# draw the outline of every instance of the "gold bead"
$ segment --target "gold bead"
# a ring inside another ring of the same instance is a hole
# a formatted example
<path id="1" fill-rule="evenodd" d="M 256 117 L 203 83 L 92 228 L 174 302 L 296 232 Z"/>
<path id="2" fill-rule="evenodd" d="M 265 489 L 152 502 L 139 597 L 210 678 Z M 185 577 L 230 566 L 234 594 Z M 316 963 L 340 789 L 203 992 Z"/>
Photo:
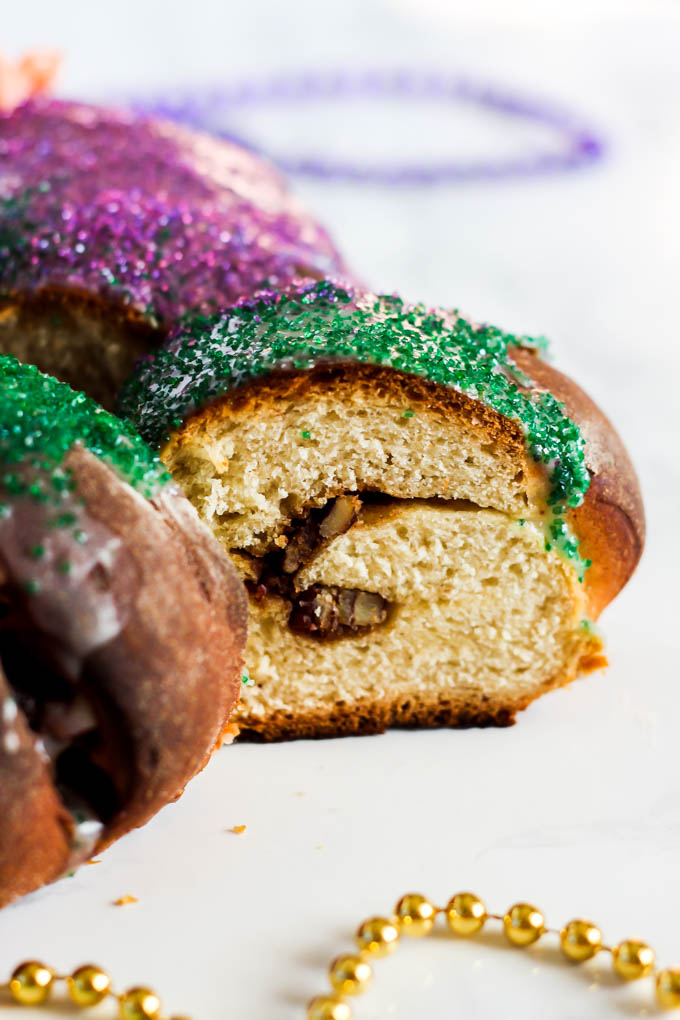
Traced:
<path id="1" fill-rule="evenodd" d="M 423 936 L 429 934 L 433 927 L 436 914 L 435 906 L 425 897 L 415 892 L 402 897 L 396 905 L 395 912 L 400 928 L 401 934 L 413 936 Z"/>
<path id="2" fill-rule="evenodd" d="M 349 995 L 359 994 L 367 989 L 370 985 L 373 974 L 370 964 L 358 956 L 350 955 L 343 955 L 336 958 L 331 964 L 329 968 L 330 983 L 334 989 L 342 994 Z"/>
<path id="3" fill-rule="evenodd" d="M 656 991 L 659 1004 L 664 1008 L 669 1009 L 680 1008 L 680 968 L 673 968 L 660 971 L 657 975 L 656 982 Z"/>
<path id="4" fill-rule="evenodd" d="M 105 971 L 94 965 L 84 965 L 77 968 L 68 979 L 68 988 L 71 999 L 79 1006 L 90 1007 L 98 1004 L 108 995 L 111 989 L 111 978 Z"/>
<path id="5" fill-rule="evenodd" d="M 565 956 L 572 961 L 579 963 L 591 959 L 602 948 L 602 934 L 599 928 L 587 920 L 576 919 L 569 922 L 560 932 L 561 949 Z"/>
<path id="6" fill-rule="evenodd" d="M 309 1004 L 307 1011 L 307 1020 L 351 1020 L 351 1011 L 349 1006 L 345 1003 L 331 996 L 322 996 L 315 997 Z"/>
<path id="7" fill-rule="evenodd" d="M 137 986 L 127 990 L 120 998 L 119 1012 L 121 1020 L 153 1020 L 159 1015 L 161 1008 L 160 1000 L 151 989 Z"/>
<path id="8" fill-rule="evenodd" d="M 614 970 L 625 980 L 637 980 L 646 976 L 652 971 L 655 957 L 654 951 L 646 944 L 638 940 L 624 940 L 612 950 Z"/>
<path id="9" fill-rule="evenodd" d="M 399 930 L 393 921 L 383 917 L 375 917 L 365 921 L 359 926 L 355 938 L 355 942 L 361 951 L 379 957 L 387 956 L 395 950 L 399 939 Z"/>
<path id="10" fill-rule="evenodd" d="M 483 926 L 487 918 L 487 913 L 483 901 L 473 894 L 465 892 L 457 894 L 451 898 L 446 908 L 446 916 L 449 927 L 456 934 L 466 936 L 477 933 Z"/>
<path id="11" fill-rule="evenodd" d="M 26 961 L 15 968 L 10 980 L 9 988 L 12 995 L 17 1002 L 23 1005 L 37 1005 L 45 1002 L 50 994 L 54 979 L 54 972 L 44 964 L 38 961 Z"/>
<path id="12" fill-rule="evenodd" d="M 538 940 L 545 930 L 544 918 L 541 912 L 535 907 L 526 903 L 517 903 L 505 915 L 503 919 L 505 933 L 508 939 L 515 945 L 525 947 Z"/>

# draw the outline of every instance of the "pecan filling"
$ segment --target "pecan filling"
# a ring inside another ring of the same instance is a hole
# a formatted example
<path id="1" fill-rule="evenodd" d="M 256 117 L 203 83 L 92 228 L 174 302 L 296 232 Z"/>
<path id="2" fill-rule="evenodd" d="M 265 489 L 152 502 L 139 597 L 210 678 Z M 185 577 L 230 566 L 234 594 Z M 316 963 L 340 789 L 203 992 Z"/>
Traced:
<path id="1" fill-rule="evenodd" d="M 299 594 L 294 602 L 288 622 L 291 630 L 301 633 L 315 633 L 322 637 L 338 635 L 348 630 L 353 631 L 366 630 L 384 623 L 388 613 L 388 603 L 378 594 L 355 589 L 347 589 L 314 585 Z"/>
<path id="2" fill-rule="evenodd" d="M 282 597 L 290 603 L 288 625 L 294 632 L 322 639 L 336 638 L 369 630 L 384 623 L 389 614 L 389 603 L 377 593 L 316 584 L 300 592 L 296 583 L 297 574 L 319 551 L 323 546 L 348 530 L 357 520 L 363 501 L 355 494 L 342 494 L 322 508 L 309 510 L 305 516 L 294 523 L 283 540 L 284 546 L 258 559 L 251 558 L 249 565 L 252 578 L 246 583 L 256 601 L 264 601 L 271 593 Z"/>

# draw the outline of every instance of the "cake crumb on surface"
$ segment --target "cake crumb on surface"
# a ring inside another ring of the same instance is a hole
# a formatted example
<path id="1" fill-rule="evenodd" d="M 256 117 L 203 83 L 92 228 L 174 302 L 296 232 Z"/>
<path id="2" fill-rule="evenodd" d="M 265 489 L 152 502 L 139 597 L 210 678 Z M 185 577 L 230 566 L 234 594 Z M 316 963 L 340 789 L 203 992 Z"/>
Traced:
<path id="1" fill-rule="evenodd" d="M 241 834 L 245 832 L 247 827 L 245 824 L 233 826 L 226 831 L 236 834 Z"/>
<path id="2" fill-rule="evenodd" d="M 138 898 L 130 894 L 126 894 L 113 901 L 113 905 L 120 906 L 137 903 L 138 902 Z"/>

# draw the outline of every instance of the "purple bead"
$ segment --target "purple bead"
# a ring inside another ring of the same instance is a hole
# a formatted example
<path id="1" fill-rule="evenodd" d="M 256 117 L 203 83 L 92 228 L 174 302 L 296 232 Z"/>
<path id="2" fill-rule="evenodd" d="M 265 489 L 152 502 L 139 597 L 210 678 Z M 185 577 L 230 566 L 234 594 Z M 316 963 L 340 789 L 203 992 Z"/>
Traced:
<path id="1" fill-rule="evenodd" d="M 472 104 L 506 117 L 531 121 L 553 129 L 557 136 L 555 144 L 540 152 L 525 153 L 514 159 L 459 159 L 438 163 L 362 165 L 361 154 L 331 162 L 320 155 L 268 155 L 284 172 L 343 181 L 388 185 L 432 185 L 445 182 L 468 182 L 526 177 L 584 167 L 601 158 L 605 150 L 603 141 L 582 125 L 577 124 L 571 113 L 541 98 L 524 97 L 487 84 L 445 73 L 404 68 L 356 71 L 300 72 L 250 80 L 207 92 L 195 91 L 172 103 L 167 100 L 136 102 L 135 106 L 145 111 L 160 112 L 180 122 L 212 131 L 225 138 L 232 138 L 229 122 L 229 113 L 239 107 L 361 97 L 389 99 L 403 98 L 459 104 Z M 254 150 L 253 143 L 240 137 L 241 143 Z"/>

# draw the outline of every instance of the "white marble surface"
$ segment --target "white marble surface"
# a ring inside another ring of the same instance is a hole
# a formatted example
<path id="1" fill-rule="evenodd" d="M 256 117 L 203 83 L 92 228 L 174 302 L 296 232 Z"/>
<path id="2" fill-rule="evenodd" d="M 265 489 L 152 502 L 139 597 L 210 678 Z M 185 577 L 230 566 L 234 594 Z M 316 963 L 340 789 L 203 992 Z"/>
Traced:
<path id="1" fill-rule="evenodd" d="M 47 1 L 19 6 L 3 22 L 3 47 L 13 52 L 34 44 L 58 45 L 68 52 L 61 91 L 89 98 L 279 68 L 405 64 L 462 70 L 565 101 L 589 116 L 610 139 L 610 157 L 594 170 L 538 182 L 386 191 L 297 182 L 297 189 L 333 229 L 349 260 L 374 285 L 449 304 L 512 329 L 543 332 L 553 339 L 559 362 L 597 396 L 616 422 L 639 467 L 648 511 L 649 543 L 637 576 L 604 617 L 611 668 L 539 701 L 510 730 L 389 734 L 383 737 L 224 749 L 184 796 L 144 830 L 127 837 L 94 865 L 0 913 L 0 970 L 36 954 L 64 969 L 89 958 L 106 963 L 122 984 L 145 980 L 159 989 L 169 1009 L 201 1020 L 301 1019 L 306 998 L 323 989 L 326 962 L 346 947 L 360 918 L 389 908 L 404 890 L 423 890 L 439 900 L 470 886 L 498 912 L 520 897 L 536 902 L 555 926 L 575 915 L 593 916 L 610 940 L 637 933 L 651 941 L 664 963 L 680 963 L 680 779 L 678 775 L 678 514 L 680 503 L 677 310 L 680 243 L 680 6 L 672 0 L 448 3 L 443 0 L 277 4 L 120 0 L 116 5 Z M 527 953 L 504 949 L 492 938 L 469 943 L 435 940 L 407 945 L 395 959 L 378 962 L 376 987 L 356 1005 L 356 1020 L 463 1017 L 562 1020 L 655 1015 L 649 981 L 624 989 L 611 982 L 603 960 L 576 970 L 562 963 L 547 940 Z M 473 145 L 513 144 L 506 131 L 447 110 L 409 141 L 399 134 L 394 109 L 373 120 L 317 111 L 312 129 L 291 113 L 284 123 L 258 116 L 260 136 L 294 144 L 333 144 L 335 151 L 408 152 L 466 152 Z M 129 892 L 138 904 L 117 909 L 111 901 Z M 246 823 L 242 836 L 226 830 Z"/>

